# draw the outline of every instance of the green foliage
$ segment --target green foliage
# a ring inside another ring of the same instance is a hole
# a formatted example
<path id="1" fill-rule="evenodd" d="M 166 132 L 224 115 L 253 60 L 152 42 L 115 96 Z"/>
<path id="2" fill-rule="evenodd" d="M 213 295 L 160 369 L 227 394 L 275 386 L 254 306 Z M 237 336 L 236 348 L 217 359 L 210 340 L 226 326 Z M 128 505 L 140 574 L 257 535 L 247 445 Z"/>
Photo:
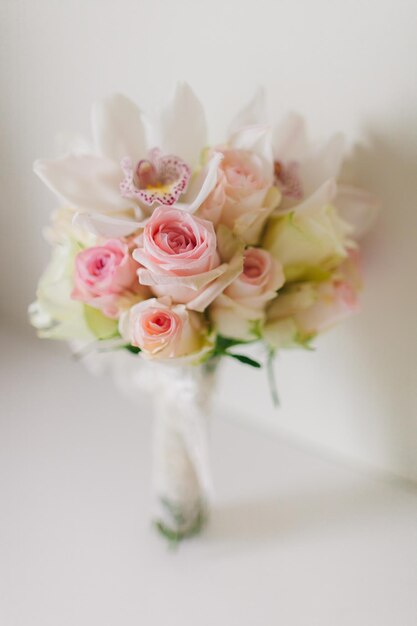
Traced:
<path id="1" fill-rule="evenodd" d="M 234 347 L 238 345 L 246 345 L 253 342 L 248 342 L 227 337 L 221 335 L 217 335 L 216 340 L 215 346 L 212 353 L 211 352 L 210 358 L 217 358 L 223 356 L 229 357 L 239 361 L 244 364 L 249 365 L 256 368 L 260 368 L 261 364 L 257 361 L 245 355 L 238 354 L 230 352 L 229 350 Z"/>
<path id="2" fill-rule="evenodd" d="M 141 352 L 141 350 L 139 347 L 135 346 L 129 344 L 129 345 L 124 346 L 125 349 L 132 353 L 136 355 L 137 354 Z"/>
<path id="3" fill-rule="evenodd" d="M 255 368 L 260 368 L 263 366 L 259 362 L 245 355 L 236 354 L 230 353 L 226 354 L 242 363 L 249 365 Z"/>

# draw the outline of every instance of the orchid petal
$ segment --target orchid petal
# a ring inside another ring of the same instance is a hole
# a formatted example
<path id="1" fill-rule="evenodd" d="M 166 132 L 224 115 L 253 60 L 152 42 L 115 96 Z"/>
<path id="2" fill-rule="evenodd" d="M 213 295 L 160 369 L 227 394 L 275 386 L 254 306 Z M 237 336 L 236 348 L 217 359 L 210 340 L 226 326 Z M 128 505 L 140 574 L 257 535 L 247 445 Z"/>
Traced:
<path id="1" fill-rule="evenodd" d="M 178 83 L 172 102 L 165 110 L 162 115 L 161 122 L 161 128 L 162 132 L 161 141 L 161 147 L 164 152 L 170 154 L 174 154 L 184 159 L 188 164 L 192 165 L 198 162 L 201 151 L 206 144 L 206 138 L 207 134 L 205 116 L 203 107 L 187 83 Z"/>
<path id="2" fill-rule="evenodd" d="M 120 218 L 102 214 L 78 213 L 73 217 L 73 223 L 81 228 L 101 237 L 108 239 L 126 237 L 144 226 L 144 222 L 140 222 L 127 218 Z"/>
<path id="3" fill-rule="evenodd" d="M 308 144 L 304 118 L 293 112 L 288 114 L 280 125 L 278 125 L 273 134 L 273 150 L 274 156 L 278 161 L 289 162 L 294 161 L 298 162 L 304 159 L 308 152 Z"/>
<path id="4" fill-rule="evenodd" d="M 229 147 L 232 149 L 237 149 L 246 150 L 254 152 L 266 160 L 268 164 L 272 167 L 273 157 L 272 153 L 271 130 L 269 126 L 263 125 L 254 125 L 239 130 L 232 135 L 229 140 Z"/>
<path id="5" fill-rule="evenodd" d="M 255 125 L 266 124 L 267 119 L 266 108 L 265 90 L 263 88 L 259 87 L 250 101 L 234 118 L 231 125 L 229 134 L 232 134 L 244 127 Z"/>
<path id="6" fill-rule="evenodd" d="M 335 181 L 331 179 L 326 181 L 308 197 L 302 202 L 294 207 L 282 212 L 285 213 L 290 213 L 294 211 L 297 214 L 306 214 L 320 207 L 330 204 L 335 199 L 337 192 L 337 185 Z"/>
<path id="7" fill-rule="evenodd" d="M 339 184 L 338 188 L 338 192 L 334 203 L 342 218 L 353 227 L 352 238 L 359 239 L 367 233 L 376 219 L 380 207 L 380 203 L 376 196 L 359 188 L 348 185 Z"/>
<path id="8" fill-rule="evenodd" d="M 121 178 L 121 172 L 119 166 L 112 161 L 108 159 L 91 155 L 74 155 L 70 154 L 55 160 L 37 160 L 34 165 L 34 171 L 49 188 L 72 207 L 84 210 L 100 211 L 104 212 L 126 210 L 131 206 L 131 202 L 120 195 L 119 186 Z"/>
<path id="9" fill-rule="evenodd" d="M 303 162 L 300 165 L 299 175 L 302 182 L 303 191 L 306 196 L 312 193 L 327 180 L 332 179 L 337 179 L 342 162 L 345 145 L 345 140 L 343 134 L 336 134 L 319 150 L 314 152 Z"/>
<path id="10" fill-rule="evenodd" d="M 73 131 L 60 131 L 55 138 L 55 143 L 57 154 L 66 154 L 70 153 L 74 155 L 92 154 L 94 152 L 93 147 L 89 141 L 81 134 Z"/>
<path id="11" fill-rule="evenodd" d="M 100 154 L 119 163 L 123 157 L 129 156 L 135 164 L 146 155 L 147 149 L 146 134 L 141 112 L 135 104 L 123 95 L 116 94 L 94 104 L 92 111 L 92 127 L 95 144 Z"/>
<path id="12" fill-rule="evenodd" d="M 218 172 L 218 168 L 223 158 L 221 153 L 215 152 L 210 159 L 205 167 L 193 176 L 189 184 L 188 190 L 184 196 L 182 196 L 180 204 L 182 210 L 184 210 L 190 213 L 194 213 L 203 203 L 214 188 L 217 182 Z"/>

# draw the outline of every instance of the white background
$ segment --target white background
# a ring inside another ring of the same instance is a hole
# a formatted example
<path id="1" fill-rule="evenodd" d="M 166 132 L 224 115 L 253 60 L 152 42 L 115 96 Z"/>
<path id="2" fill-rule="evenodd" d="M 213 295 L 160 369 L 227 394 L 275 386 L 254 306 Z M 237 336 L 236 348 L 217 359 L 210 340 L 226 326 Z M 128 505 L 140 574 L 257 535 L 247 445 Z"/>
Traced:
<path id="1" fill-rule="evenodd" d="M 294 108 L 307 116 L 313 136 L 322 137 L 339 130 L 347 134 L 354 158 L 348 170 L 357 182 L 379 195 L 384 206 L 379 222 L 364 243 L 366 280 L 362 314 L 317 342 L 317 353 L 283 353 L 276 367 L 282 407 L 277 413 L 271 406 L 264 377 L 237 365 L 229 366 L 221 387 L 221 403 L 243 418 L 285 431 L 364 464 L 417 480 L 416 316 L 417 206 L 417 80 L 417 6 L 414 0 L 317 0 L 313 2 L 288 0 L 214 0 L 203 2 L 197 0 L 37 1 L 1 0 L 1 14 L 1 247 L 1 315 L 21 331 L 26 323 L 26 309 L 49 251 L 39 235 L 55 200 L 32 174 L 31 165 L 36 157 L 54 155 L 54 136 L 61 128 L 88 132 L 90 102 L 115 91 L 123 91 L 147 110 L 159 104 L 172 92 L 176 79 L 187 79 L 205 104 L 213 141 L 219 139 L 235 111 L 250 97 L 259 83 L 268 89 L 272 119 Z"/>

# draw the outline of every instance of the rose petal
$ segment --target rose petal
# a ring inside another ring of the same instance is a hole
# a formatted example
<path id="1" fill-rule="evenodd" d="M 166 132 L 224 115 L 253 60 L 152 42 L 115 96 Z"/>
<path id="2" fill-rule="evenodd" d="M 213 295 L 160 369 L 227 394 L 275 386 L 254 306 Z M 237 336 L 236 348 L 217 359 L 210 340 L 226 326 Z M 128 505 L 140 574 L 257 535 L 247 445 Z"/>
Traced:
<path id="1" fill-rule="evenodd" d="M 116 94 L 94 104 L 92 111 L 92 128 L 95 144 L 100 154 L 114 160 L 118 165 L 122 158 L 128 156 L 136 163 L 147 154 L 146 134 L 141 112 L 133 102 L 121 94 Z"/>
<path id="2" fill-rule="evenodd" d="M 239 251 L 232 259 L 221 276 L 215 280 L 199 295 L 187 304 L 187 308 L 194 311 L 203 312 L 216 297 L 221 294 L 224 290 L 243 270 L 243 254 Z"/>
<path id="3" fill-rule="evenodd" d="M 72 207 L 85 210 L 106 212 L 130 209 L 131 201 L 120 196 L 119 185 L 121 178 L 121 171 L 118 165 L 109 159 L 90 155 L 68 155 L 55 160 L 37 160 L 34 165 L 34 171 L 51 190 Z"/>
<path id="4" fill-rule="evenodd" d="M 294 343 L 297 337 L 298 329 L 295 321 L 291 318 L 288 318 L 280 320 L 274 321 L 266 324 L 263 331 L 263 336 L 266 342 L 273 348 L 278 349 L 291 347 Z"/>
<path id="5" fill-rule="evenodd" d="M 156 272 L 141 268 L 138 271 L 139 280 L 142 285 L 152 286 L 165 285 L 184 287 L 195 290 L 199 290 L 207 285 L 215 279 L 224 274 L 228 267 L 227 264 L 222 264 L 214 269 L 203 273 L 190 276 L 174 276 Z M 140 263 L 141 256 L 138 254 L 139 250 L 135 250 L 132 257 Z"/>
<path id="6" fill-rule="evenodd" d="M 243 341 L 252 341 L 257 338 L 253 331 L 255 322 L 264 320 L 262 311 L 256 311 L 240 306 L 222 294 L 216 300 L 210 310 L 210 318 L 216 328 L 217 332 L 224 336 L 242 340 Z"/>

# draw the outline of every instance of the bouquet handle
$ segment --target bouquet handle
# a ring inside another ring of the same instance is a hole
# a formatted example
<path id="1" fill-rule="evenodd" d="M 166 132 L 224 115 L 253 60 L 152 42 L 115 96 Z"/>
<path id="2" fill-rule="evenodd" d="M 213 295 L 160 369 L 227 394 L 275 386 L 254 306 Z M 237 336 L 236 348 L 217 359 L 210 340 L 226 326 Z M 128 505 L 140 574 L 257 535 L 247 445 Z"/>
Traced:
<path id="1" fill-rule="evenodd" d="M 212 487 L 208 454 L 208 425 L 210 403 L 214 384 L 216 364 L 208 363 L 203 365 L 177 368 L 167 367 L 155 391 L 154 465 L 153 469 L 154 487 L 154 523 L 159 532 L 175 543 L 186 537 L 199 533 L 207 521 L 212 493 Z"/>

